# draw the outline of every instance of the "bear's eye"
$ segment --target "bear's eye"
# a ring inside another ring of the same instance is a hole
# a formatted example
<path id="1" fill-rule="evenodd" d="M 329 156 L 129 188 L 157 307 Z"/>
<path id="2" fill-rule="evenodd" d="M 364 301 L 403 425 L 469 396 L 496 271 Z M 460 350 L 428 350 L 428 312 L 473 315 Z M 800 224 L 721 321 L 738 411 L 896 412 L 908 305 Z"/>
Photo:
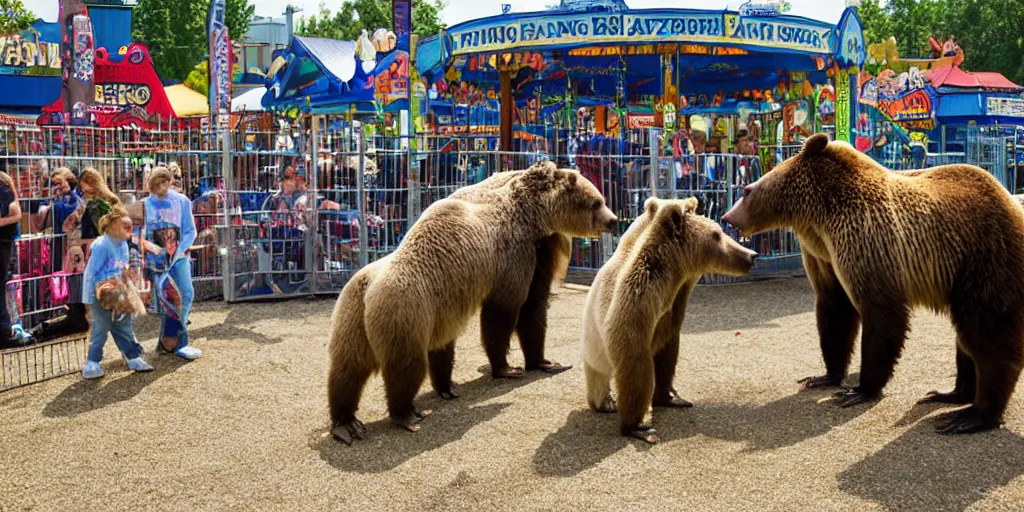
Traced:
<path id="1" fill-rule="evenodd" d="M 713 235 L 713 240 L 716 242 L 720 242 L 721 240 L 721 233 L 717 232 L 716 231 Z"/>
<path id="2" fill-rule="evenodd" d="M 595 199 L 593 203 L 592 204 L 592 209 L 596 210 L 601 208 L 603 203 L 600 199 Z"/>

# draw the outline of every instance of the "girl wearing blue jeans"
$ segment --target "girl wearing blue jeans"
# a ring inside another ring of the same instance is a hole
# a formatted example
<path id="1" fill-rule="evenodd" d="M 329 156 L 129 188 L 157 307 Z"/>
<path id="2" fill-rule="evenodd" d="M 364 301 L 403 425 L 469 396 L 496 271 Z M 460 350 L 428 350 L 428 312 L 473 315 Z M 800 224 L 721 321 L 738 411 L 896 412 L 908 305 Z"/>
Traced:
<path id="1" fill-rule="evenodd" d="M 154 370 L 142 357 L 143 350 L 137 341 L 132 326 L 134 315 L 128 312 L 129 306 L 123 311 L 120 305 L 112 310 L 104 309 L 97 296 L 116 286 L 106 281 L 122 275 L 129 263 L 129 251 L 127 241 L 131 233 L 132 222 L 124 207 L 116 206 L 99 220 L 98 230 L 101 235 L 90 245 L 90 254 L 83 276 L 83 301 L 90 309 L 92 321 L 88 359 L 82 374 L 85 379 L 101 378 L 104 374 L 100 364 L 108 333 L 112 334 L 116 345 L 127 361 L 128 367 L 137 372 Z"/>
<path id="2" fill-rule="evenodd" d="M 187 329 L 188 317 L 194 296 L 191 272 L 191 262 L 187 251 L 196 239 L 196 229 L 191 209 L 191 201 L 184 195 L 170 188 L 175 176 L 166 166 L 158 166 L 151 173 L 147 186 L 150 195 L 144 200 L 147 232 L 146 249 L 146 265 L 152 276 L 153 299 L 162 313 L 163 321 L 157 349 L 172 353 L 188 360 L 194 360 L 201 356 L 201 351 L 189 345 Z"/>

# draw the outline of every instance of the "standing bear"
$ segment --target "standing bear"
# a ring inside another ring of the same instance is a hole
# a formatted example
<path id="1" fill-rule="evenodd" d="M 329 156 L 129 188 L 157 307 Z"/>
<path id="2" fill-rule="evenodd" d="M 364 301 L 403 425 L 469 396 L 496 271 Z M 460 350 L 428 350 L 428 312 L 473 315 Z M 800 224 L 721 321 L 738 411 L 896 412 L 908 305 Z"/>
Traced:
<path id="1" fill-rule="evenodd" d="M 520 346 L 523 353 L 526 371 L 541 371 L 553 374 L 570 369 L 572 365 L 563 365 L 545 359 L 544 352 L 547 324 L 547 315 L 552 285 L 566 276 L 571 252 L 571 237 L 556 232 L 535 242 L 535 263 L 528 295 L 520 305 L 495 304 L 486 300 L 482 306 L 480 318 L 482 339 L 494 378 L 521 378 L 524 374 L 523 368 L 509 366 L 507 357 L 513 331 L 518 335 Z M 507 171 L 497 173 L 476 184 L 459 188 L 447 197 L 479 204 L 492 204 L 508 200 L 508 184 L 520 179 L 526 171 Z M 555 165 L 549 162 L 541 164 L 553 169 Z"/>
<path id="2" fill-rule="evenodd" d="M 967 165 L 949 165 L 900 173 L 890 172 L 844 142 L 830 142 L 825 134 L 811 136 L 797 156 L 790 158 L 743 190 L 743 197 L 723 218 L 747 236 L 778 228 L 793 228 L 799 240 L 805 267 L 816 296 L 815 312 L 827 375 L 800 380 L 807 387 L 840 385 L 847 371 L 858 330 L 863 323 L 860 382 L 855 388 L 835 394 L 844 407 L 878 398 L 891 376 L 907 336 L 912 308 L 922 306 L 950 316 L 957 333 L 957 376 L 955 389 L 949 393 L 930 392 L 922 401 L 973 405 L 940 416 L 938 433 L 969 433 L 997 427 L 1021 372 L 1024 350 L 1024 212 L 997 180 L 980 168 Z"/>
<path id="3" fill-rule="evenodd" d="M 644 211 L 627 230 L 610 260 L 598 272 L 585 303 L 582 345 L 588 404 L 596 412 L 618 412 L 621 433 L 651 443 L 658 442 L 649 417 L 651 405 L 665 407 L 692 407 L 690 403 L 679 398 L 672 386 L 678 355 L 680 333 L 689 296 L 695 284 L 704 273 L 717 273 L 738 276 L 748 273 L 758 255 L 724 234 L 719 224 L 695 213 L 698 203 L 696 198 L 681 200 L 661 200 L 652 197 L 645 202 Z M 612 400 L 610 382 L 614 376 L 618 400 Z"/>
<path id="4" fill-rule="evenodd" d="M 535 268 L 536 242 L 558 232 L 567 236 L 592 237 L 615 226 L 618 221 L 594 186 L 576 171 L 560 170 L 549 164 L 535 166 L 504 185 L 505 198 L 482 204 L 447 198 L 430 205 L 411 228 L 396 251 L 357 272 L 339 295 L 330 325 L 328 395 L 334 436 L 348 444 L 365 435 L 365 426 L 354 416 L 367 379 L 378 370 L 383 374 L 390 418 L 394 424 L 415 432 L 424 415 L 412 403 L 429 369 L 435 389 L 443 396 L 454 397 L 450 390 L 455 340 L 483 303 L 507 313 L 504 325 L 488 327 L 510 331 L 515 325 L 516 313 L 528 295 Z"/>

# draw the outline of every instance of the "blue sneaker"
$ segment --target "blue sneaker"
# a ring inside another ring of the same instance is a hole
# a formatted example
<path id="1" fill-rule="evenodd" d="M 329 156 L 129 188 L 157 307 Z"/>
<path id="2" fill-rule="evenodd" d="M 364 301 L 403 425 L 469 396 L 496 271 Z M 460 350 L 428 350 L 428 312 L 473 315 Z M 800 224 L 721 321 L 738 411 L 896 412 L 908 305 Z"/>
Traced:
<path id="1" fill-rule="evenodd" d="M 99 363 L 91 361 L 88 361 L 82 371 L 83 378 L 88 380 L 97 379 L 103 376 L 104 372 Z"/>
<path id="2" fill-rule="evenodd" d="M 127 366 L 132 370 L 136 372 L 145 372 L 152 371 L 153 367 L 148 364 L 140 355 L 139 357 L 132 359 L 127 359 Z"/>

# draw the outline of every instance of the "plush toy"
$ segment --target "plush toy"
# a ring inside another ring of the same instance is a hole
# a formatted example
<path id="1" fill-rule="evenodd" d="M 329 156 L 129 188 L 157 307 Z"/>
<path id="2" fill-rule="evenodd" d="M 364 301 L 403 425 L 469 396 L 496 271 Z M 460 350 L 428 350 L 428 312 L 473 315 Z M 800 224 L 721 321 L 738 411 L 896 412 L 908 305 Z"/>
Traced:
<path id="1" fill-rule="evenodd" d="M 97 300 L 102 308 L 122 314 L 129 314 L 146 315 L 146 307 L 134 282 L 125 275 L 105 280 L 96 285 Z"/>

